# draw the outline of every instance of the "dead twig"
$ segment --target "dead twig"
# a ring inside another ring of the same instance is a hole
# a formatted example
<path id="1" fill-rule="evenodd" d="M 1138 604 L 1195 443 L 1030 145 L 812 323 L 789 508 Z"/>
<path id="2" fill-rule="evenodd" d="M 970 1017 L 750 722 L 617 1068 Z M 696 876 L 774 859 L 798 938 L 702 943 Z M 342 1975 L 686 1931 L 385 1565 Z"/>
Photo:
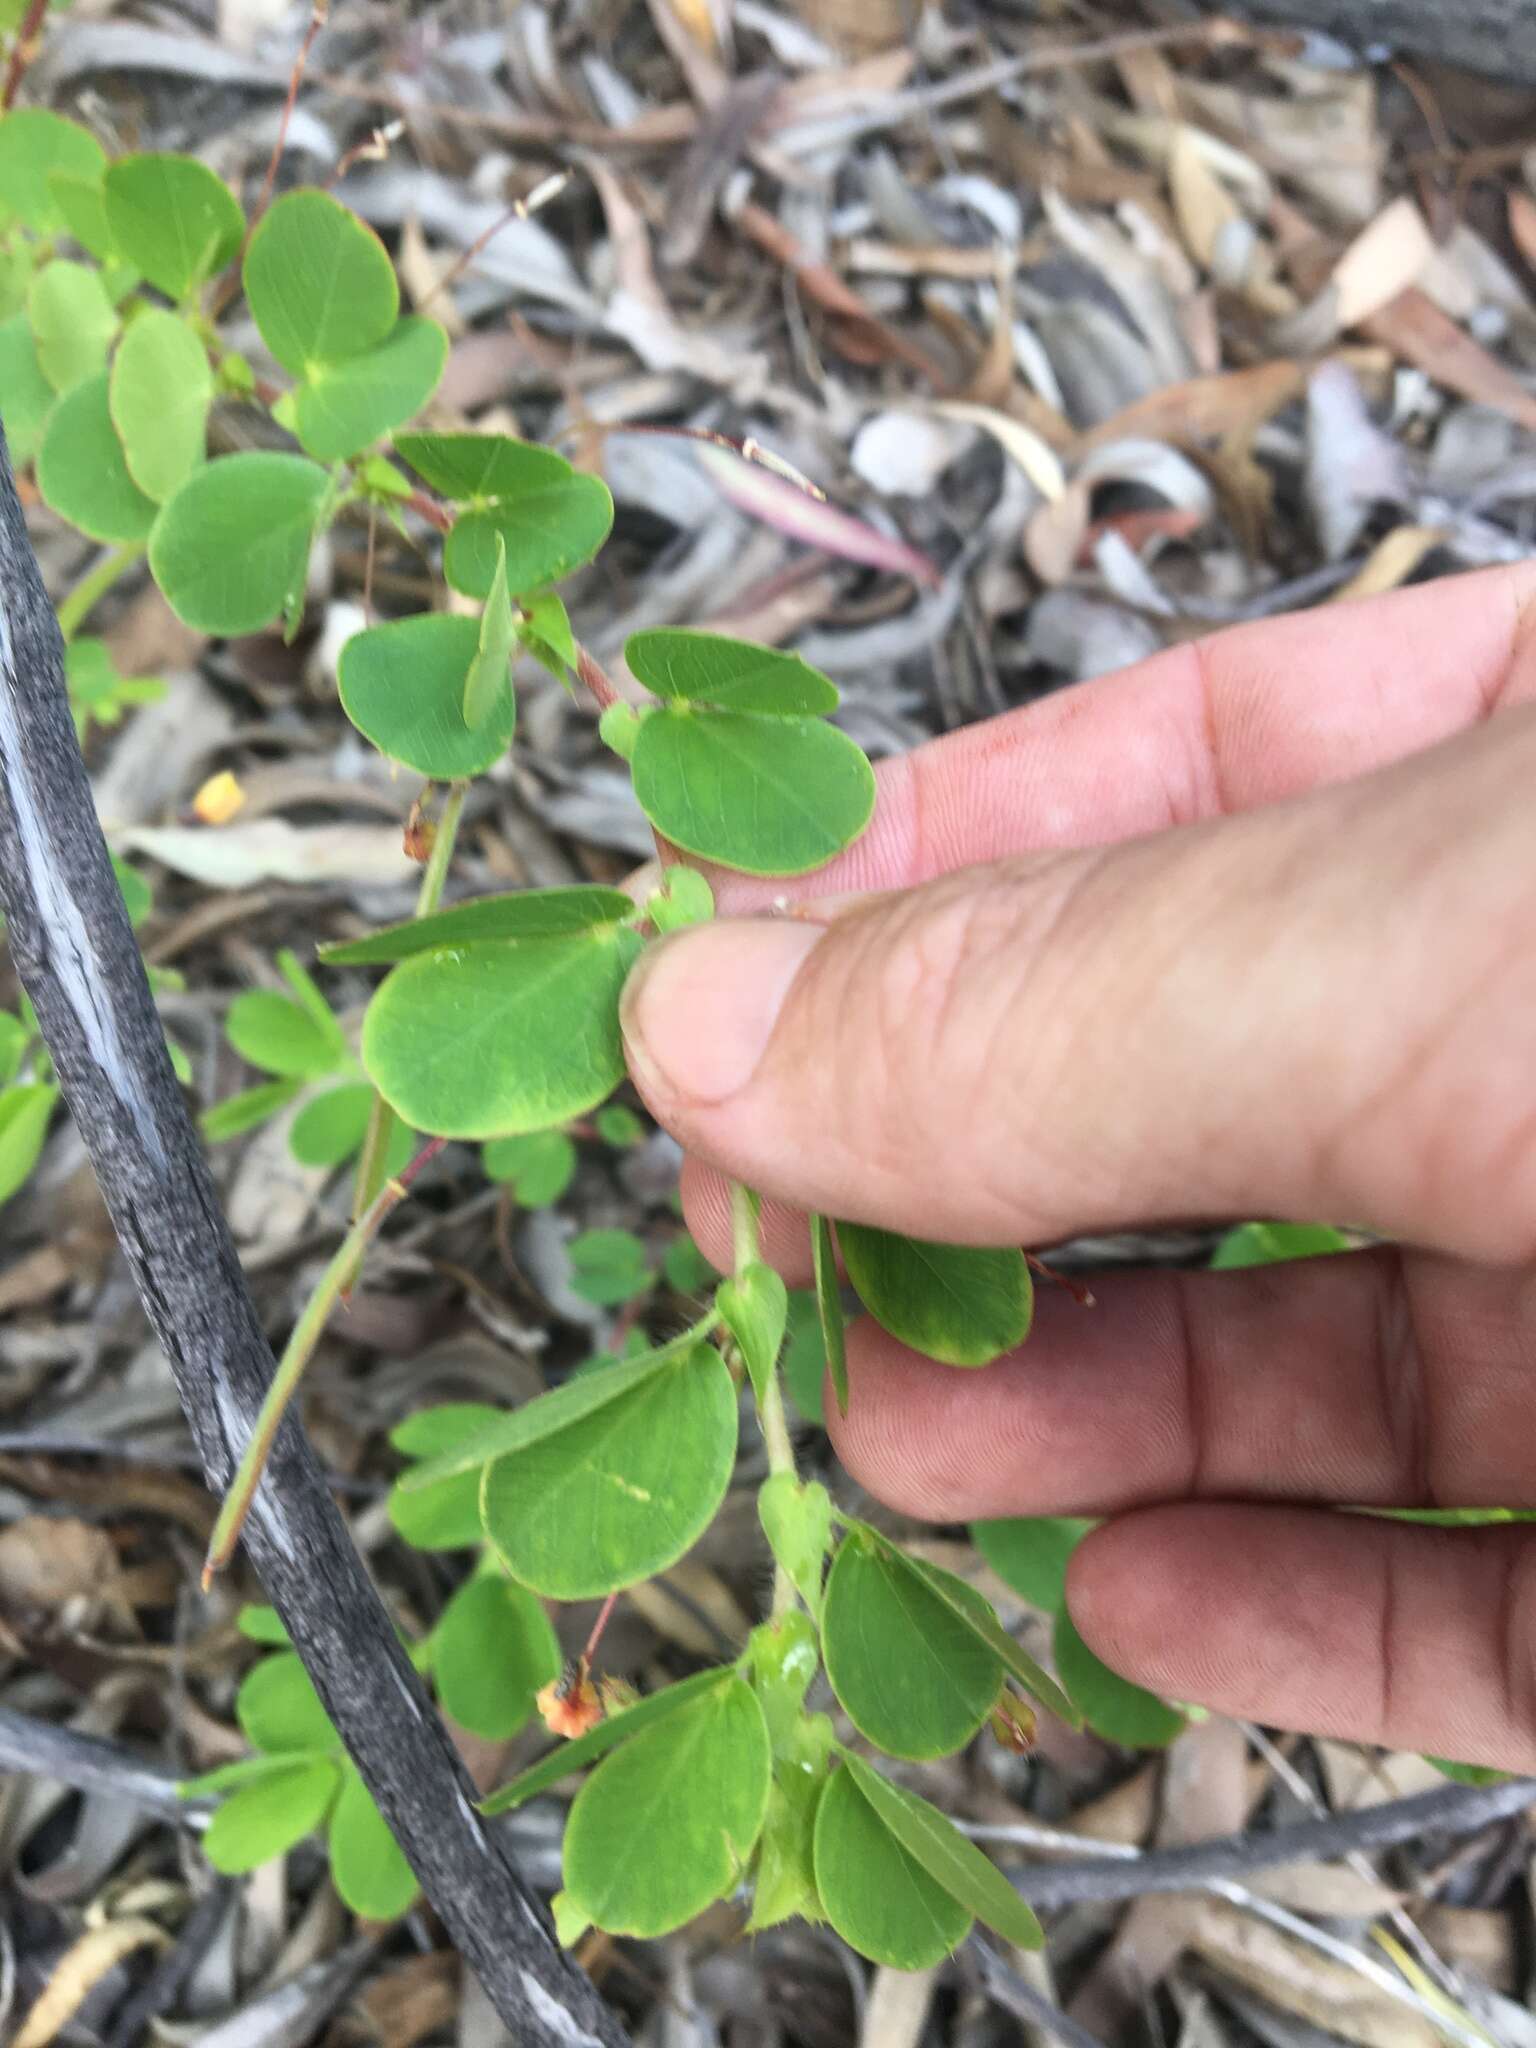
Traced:
<path id="1" fill-rule="evenodd" d="M 179 1823 L 201 1822 L 208 1812 L 207 1802 L 182 1799 L 178 1794 L 176 1773 L 119 1745 L 97 1737 L 84 1735 L 11 1709 L 0 1707 L 0 1771 L 51 1779 L 82 1792 L 102 1792 Z"/>

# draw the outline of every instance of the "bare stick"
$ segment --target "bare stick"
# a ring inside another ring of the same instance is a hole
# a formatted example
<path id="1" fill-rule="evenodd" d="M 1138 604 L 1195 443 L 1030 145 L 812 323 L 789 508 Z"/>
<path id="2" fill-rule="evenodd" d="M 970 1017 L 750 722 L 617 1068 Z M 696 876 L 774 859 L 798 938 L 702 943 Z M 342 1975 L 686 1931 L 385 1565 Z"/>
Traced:
<path id="1" fill-rule="evenodd" d="M 157 1338 L 166 1352 L 211 1488 L 222 1493 L 253 1427 L 274 1366 L 183 1100 L 99 824 L 68 711 L 60 636 L 30 544 L 0 432 L 0 891 L 11 949 Z M 624 2030 L 557 1942 L 550 1923 L 475 1810 L 470 1784 L 347 1535 L 313 1453 L 291 1415 L 276 1433 L 267 1485 L 259 1490 L 246 1529 L 247 1550 L 353 1760 L 453 1939 L 522 2048 L 623 2048 Z"/>

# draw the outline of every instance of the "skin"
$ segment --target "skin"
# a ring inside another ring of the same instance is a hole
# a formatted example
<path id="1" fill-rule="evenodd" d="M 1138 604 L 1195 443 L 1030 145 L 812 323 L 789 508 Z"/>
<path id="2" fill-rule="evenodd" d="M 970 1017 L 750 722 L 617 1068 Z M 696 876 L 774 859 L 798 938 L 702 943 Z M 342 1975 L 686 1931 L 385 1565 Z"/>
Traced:
<path id="1" fill-rule="evenodd" d="M 809 1276 L 805 1208 L 960 1243 L 1029 1244 L 1177 1219 L 1263 1216 L 1346 1222 L 1395 1244 L 1266 1271 L 1109 1275 L 1091 1311 L 1047 1287 L 1028 1347 L 978 1373 L 932 1365 L 864 1320 L 850 1334 L 850 1414 L 828 1422 L 849 1472 L 892 1506 L 938 1522 L 1025 1513 L 1106 1517 L 1073 1557 L 1068 1598 L 1082 1635 L 1109 1664 L 1149 1687 L 1238 1716 L 1524 1770 L 1536 1769 L 1536 1528 L 1441 1531 L 1333 1511 L 1339 1506 L 1536 1506 L 1536 567 L 1522 566 L 1237 629 L 1051 698 L 882 766 L 876 823 L 837 863 L 794 886 L 808 914 L 760 916 L 784 887 L 718 876 L 722 921 L 653 948 L 625 995 L 630 1065 L 651 1108 L 687 1147 L 686 1208 L 702 1248 L 729 1264 L 725 1174 L 764 1191 L 767 1251 L 794 1285 Z"/>

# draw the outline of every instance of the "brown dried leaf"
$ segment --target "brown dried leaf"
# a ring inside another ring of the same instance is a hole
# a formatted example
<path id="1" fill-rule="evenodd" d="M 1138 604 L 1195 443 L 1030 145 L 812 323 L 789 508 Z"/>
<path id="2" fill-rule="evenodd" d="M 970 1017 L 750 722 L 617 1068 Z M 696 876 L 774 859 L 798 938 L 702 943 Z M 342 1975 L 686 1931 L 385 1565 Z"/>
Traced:
<path id="1" fill-rule="evenodd" d="M 1208 1898 L 1197 1901 L 1188 1928 L 1191 1949 L 1220 1972 L 1252 1990 L 1273 2005 L 1362 2048 L 1437 2048 L 1442 2038 L 1431 2022 L 1394 2000 L 1359 1973 L 1220 1899 Z"/>
<path id="2" fill-rule="evenodd" d="M 1335 298 L 1335 314 L 1339 327 L 1352 328 L 1366 321 L 1414 283 L 1434 253 L 1434 246 L 1418 207 L 1405 196 L 1392 201 L 1348 247 L 1335 265 L 1331 282 Z"/>
<path id="3" fill-rule="evenodd" d="M 1207 156 L 1187 124 L 1178 125 L 1167 161 L 1169 190 L 1179 231 L 1191 256 L 1208 271 L 1214 267 L 1218 242 L 1226 229 L 1243 218 L 1240 209 L 1210 167 Z"/>
<path id="4" fill-rule="evenodd" d="M 1515 376 L 1451 320 L 1423 292 L 1410 287 L 1360 324 L 1363 332 L 1459 395 L 1496 408 L 1526 427 L 1536 430 L 1536 399 Z"/>
<path id="5" fill-rule="evenodd" d="M 11 1613 L 57 1613 L 75 1601 L 96 1603 L 116 1598 L 121 1577 L 117 1552 L 108 1534 L 88 1522 L 68 1517 L 25 1515 L 0 1532 L 0 1607 Z"/>
<path id="6" fill-rule="evenodd" d="M 1406 524 L 1393 529 L 1376 544 L 1364 565 L 1352 578 L 1333 593 L 1332 601 L 1337 602 L 1377 595 L 1395 589 L 1413 574 L 1432 550 L 1448 537 L 1444 528 Z"/>

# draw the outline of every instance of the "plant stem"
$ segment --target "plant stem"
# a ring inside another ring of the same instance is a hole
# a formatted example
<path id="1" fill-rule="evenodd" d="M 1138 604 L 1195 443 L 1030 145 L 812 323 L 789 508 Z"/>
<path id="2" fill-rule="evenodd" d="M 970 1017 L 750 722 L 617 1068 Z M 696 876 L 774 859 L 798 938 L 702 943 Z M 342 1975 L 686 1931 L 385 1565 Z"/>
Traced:
<path id="1" fill-rule="evenodd" d="M 777 1363 L 757 1401 L 759 1423 L 771 1475 L 786 1473 L 797 1476 L 796 1462 L 784 1404 Z M 758 1197 L 749 1187 L 733 1181 L 730 1185 L 734 1272 L 737 1278 L 761 1258 Z M 776 1563 L 770 1619 L 777 1620 L 794 1610 L 797 1600 L 794 1584 L 782 1565 Z"/>
<path id="2" fill-rule="evenodd" d="M 414 914 L 417 919 L 433 914 L 439 907 L 452 859 L 468 786 L 465 782 L 450 785 L 421 884 Z M 398 1118 L 382 1096 L 376 1092 L 357 1172 L 353 1204 L 354 1221 L 365 1214 L 385 1184 L 388 1152 Z"/>
<path id="3" fill-rule="evenodd" d="M 266 1464 L 278 1428 L 336 1304 L 345 1291 L 367 1247 L 392 1209 L 404 1198 L 412 1181 L 448 1142 L 443 1138 L 432 1138 L 396 1179 L 387 1182 L 348 1234 L 296 1322 L 215 1525 L 201 1577 L 206 1591 L 215 1573 L 229 1562 Z"/>
<path id="4" fill-rule="evenodd" d="M 111 551 L 73 588 L 58 608 L 57 617 L 63 640 L 68 644 L 98 602 L 145 553 L 145 544 L 129 544 Z"/>
<path id="5" fill-rule="evenodd" d="M 21 81 L 36 55 L 41 42 L 42 30 L 49 0 L 31 0 L 25 14 L 15 33 L 3 86 L 0 90 L 0 113 L 8 111 L 14 104 Z"/>

